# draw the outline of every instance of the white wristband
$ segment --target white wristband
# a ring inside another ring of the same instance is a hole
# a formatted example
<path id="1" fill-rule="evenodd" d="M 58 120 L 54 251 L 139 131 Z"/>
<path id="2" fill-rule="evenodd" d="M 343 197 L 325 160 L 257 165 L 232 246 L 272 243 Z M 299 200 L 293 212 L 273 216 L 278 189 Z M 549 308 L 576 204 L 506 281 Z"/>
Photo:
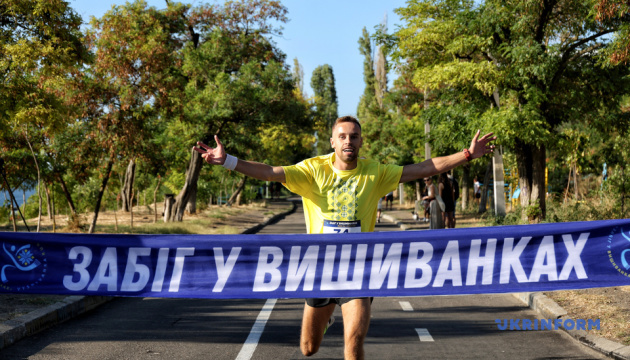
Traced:
<path id="1" fill-rule="evenodd" d="M 223 165 L 223 167 L 224 167 L 229 170 L 234 170 L 237 164 L 238 160 L 236 157 L 228 154 L 226 154 L 226 159 Z"/>

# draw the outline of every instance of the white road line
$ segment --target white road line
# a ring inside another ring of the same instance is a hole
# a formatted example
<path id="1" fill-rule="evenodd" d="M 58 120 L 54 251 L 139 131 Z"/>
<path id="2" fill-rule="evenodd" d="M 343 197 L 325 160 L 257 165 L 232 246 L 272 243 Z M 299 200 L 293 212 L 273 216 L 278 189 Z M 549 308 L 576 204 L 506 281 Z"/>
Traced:
<path id="1" fill-rule="evenodd" d="M 417 328 L 415 329 L 418 334 L 420 341 L 423 342 L 421 341 L 433 342 L 434 340 L 426 328 Z"/>
<path id="2" fill-rule="evenodd" d="M 260 312 L 255 323 L 252 328 L 249 335 L 244 344 L 241 350 L 237 356 L 235 360 L 248 360 L 252 357 L 269 318 L 277 300 L 278 299 L 268 299 L 263 307 Z"/>
<path id="3" fill-rule="evenodd" d="M 400 301 L 399 303 L 403 311 L 415 311 L 410 303 L 411 302 L 404 301 Z"/>

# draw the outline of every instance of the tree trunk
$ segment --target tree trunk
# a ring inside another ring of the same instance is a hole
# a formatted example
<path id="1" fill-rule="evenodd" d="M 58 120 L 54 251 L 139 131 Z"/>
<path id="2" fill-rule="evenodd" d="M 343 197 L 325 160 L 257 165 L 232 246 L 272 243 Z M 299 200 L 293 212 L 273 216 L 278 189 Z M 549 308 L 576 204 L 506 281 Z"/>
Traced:
<path id="1" fill-rule="evenodd" d="M 158 180 L 157 185 L 154 191 L 153 203 L 154 205 L 154 223 L 157 223 L 157 193 L 160 187 L 161 182 L 161 178 L 160 175 L 157 175 Z"/>
<path id="2" fill-rule="evenodd" d="M 543 145 L 533 147 L 532 153 L 533 155 L 533 164 L 532 189 L 530 202 L 539 205 L 540 211 L 540 221 L 546 218 L 546 191 L 545 180 L 546 158 L 546 147 Z"/>
<path id="3" fill-rule="evenodd" d="M 38 187 L 37 191 L 38 195 L 38 217 L 37 228 L 36 232 L 40 232 L 41 227 L 42 213 L 42 201 L 41 186 L 41 182 L 39 178 L 38 180 Z"/>
<path id="4" fill-rule="evenodd" d="M 14 232 L 17 232 L 17 227 L 15 217 L 15 213 L 14 208 L 12 203 L 11 208 L 11 213 L 10 217 L 12 221 L 13 229 Z"/>
<path id="5" fill-rule="evenodd" d="M 523 210 L 527 209 L 530 204 L 532 181 L 532 167 L 533 163 L 531 146 L 520 141 L 516 139 L 515 149 L 519 179 L 520 197 L 520 204 Z M 526 211 L 523 211 L 522 216 L 523 220 L 527 220 Z"/>
<path id="6" fill-rule="evenodd" d="M 109 192 L 110 196 L 114 199 L 114 210 L 115 228 L 115 232 L 118 232 L 118 225 L 117 216 L 118 206 L 117 195 L 113 194 L 113 192 Z"/>
<path id="7" fill-rule="evenodd" d="M 133 206 L 130 206 L 129 210 L 130 214 L 130 227 L 133 232 Z M 134 195 L 134 191 L 132 190 L 130 198 L 130 204 L 133 204 Z"/>
<path id="8" fill-rule="evenodd" d="M 421 201 L 422 197 L 422 189 L 421 184 L 419 180 L 416 180 L 415 182 L 415 186 L 416 202 L 419 201 Z"/>
<path id="9" fill-rule="evenodd" d="M 573 166 L 574 187 L 574 195 L 575 201 L 579 200 L 579 193 L 578 174 L 577 161 L 576 161 Z"/>
<path id="10" fill-rule="evenodd" d="M 122 205 L 123 211 L 128 212 L 131 210 L 132 206 L 133 187 L 135 178 L 135 159 L 132 158 L 130 161 L 126 171 L 123 186 L 121 190 L 122 200 Z"/>
<path id="11" fill-rule="evenodd" d="M 43 182 L 44 188 L 44 194 L 46 195 L 47 211 L 49 220 L 52 220 L 53 218 L 52 202 L 50 194 L 50 190 L 46 182 L 45 181 Z"/>
<path id="12" fill-rule="evenodd" d="M 492 173 L 492 160 L 489 160 L 486 168 L 486 172 L 484 178 L 482 190 L 479 207 L 478 212 L 479 214 L 486 212 L 488 193 L 489 184 L 490 180 L 490 176 Z"/>
<path id="13" fill-rule="evenodd" d="M 626 188 L 626 178 L 624 173 L 625 171 L 625 167 L 623 164 L 620 166 L 621 170 L 621 177 L 622 181 L 621 196 L 621 217 L 624 218 L 626 217 L 625 212 L 625 208 Z"/>
<path id="14" fill-rule="evenodd" d="M 238 184 L 237 188 L 236 189 L 232 194 L 227 203 L 227 206 L 231 206 L 240 194 L 244 188 L 246 183 L 247 177 L 248 176 L 243 176 L 243 177 Z M 240 202 L 236 204 L 240 206 Z"/>
<path id="15" fill-rule="evenodd" d="M 24 135 L 32 155 L 34 159 L 35 164 L 37 173 L 37 182 L 38 206 L 38 217 L 37 228 L 36 232 L 40 232 L 41 225 L 42 209 L 41 183 L 41 174 L 37 159 L 30 141 L 25 130 Z M 26 202 L 24 202 L 24 207 L 26 210 Z"/>
<path id="16" fill-rule="evenodd" d="M 203 163 L 201 156 L 197 151 L 191 150 L 191 157 L 186 173 L 186 177 L 184 185 L 182 189 L 175 199 L 175 203 L 172 210 L 169 215 L 168 221 L 182 221 L 184 213 L 189 202 L 193 202 L 196 201 L 196 194 L 198 177 Z"/>
<path id="17" fill-rule="evenodd" d="M 515 148 L 519 175 L 519 186 L 521 190 L 520 196 L 522 209 L 526 209 L 531 205 L 538 204 L 540 211 L 540 219 L 536 219 L 536 221 L 546 218 L 546 208 L 545 197 L 546 193 L 545 184 L 546 150 L 545 145 L 535 146 L 523 143 L 517 140 Z M 526 218 L 526 212 L 522 215 Z"/>
<path id="18" fill-rule="evenodd" d="M 185 212 L 189 213 L 190 214 L 195 214 L 196 212 L 196 198 L 198 189 L 197 182 L 195 182 L 191 187 L 189 196 L 185 208 Z"/>
<path id="19" fill-rule="evenodd" d="M 461 181 L 462 191 L 460 192 L 461 202 L 461 206 L 462 210 L 466 210 L 468 206 L 469 196 L 469 192 L 470 170 L 470 166 L 471 165 L 467 164 L 462 167 L 463 173 L 462 179 Z"/>
<path id="20" fill-rule="evenodd" d="M 73 217 L 76 215 L 76 210 L 71 194 L 68 190 L 66 185 L 61 174 L 57 172 L 57 177 L 60 183 L 63 192 L 65 196 L 67 201 Z"/>
<path id="21" fill-rule="evenodd" d="M 102 200 L 111 172 L 113 165 L 114 160 L 112 156 L 108 161 L 107 167 L 102 182 L 101 186 L 98 193 L 94 212 L 94 216 L 88 232 L 90 234 L 94 233 L 101 204 Z"/>
<path id="22" fill-rule="evenodd" d="M 169 222 L 174 208 L 175 202 L 174 195 L 172 194 L 165 194 L 164 203 L 164 222 Z"/>
<path id="23" fill-rule="evenodd" d="M 54 183 L 51 182 L 51 185 L 52 189 L 50 190 L 52 193 L 52 197 L 51 195 L 52 201 L 51 211 L 52 213 L 52 219 L 53 233 L 57 232 L 56 231 L 56 215 L 55 200 Z"/>
<path id="24" fill-rule="evenodd" d="M 564 199 L 563 203 L 566 204 L 567 200 L 568 200 L 568 196 L 570 185 L 572 173 L 572 166 L 569 167 L 569 172 L 567 180 L 567 186 L 565 190 Z"/>

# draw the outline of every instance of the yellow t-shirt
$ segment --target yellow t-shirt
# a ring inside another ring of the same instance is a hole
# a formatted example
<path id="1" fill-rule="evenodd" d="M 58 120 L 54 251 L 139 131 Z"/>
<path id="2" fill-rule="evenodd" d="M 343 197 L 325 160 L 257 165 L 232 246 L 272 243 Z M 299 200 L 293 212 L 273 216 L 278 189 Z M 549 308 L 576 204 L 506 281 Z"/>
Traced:
<path id="1" fill-rule="evenodd" d="M 359 159 L 356 169 L 344 171 L 336 169 L 333 165 L 335 153 L 329 154 L 305 160 L 295 165 L 283 167 L 286 179 L 285 187 L 303 198 L 307 229 L 307 233 L 324 233 L 324 220 L 350 222 L 360 220 L 361 233 L 374 231 L 378 200 L 386 194 L 396 189 L 402 174 L 402 166 L 394 165 L 384 165 L 372 160 Z"/>

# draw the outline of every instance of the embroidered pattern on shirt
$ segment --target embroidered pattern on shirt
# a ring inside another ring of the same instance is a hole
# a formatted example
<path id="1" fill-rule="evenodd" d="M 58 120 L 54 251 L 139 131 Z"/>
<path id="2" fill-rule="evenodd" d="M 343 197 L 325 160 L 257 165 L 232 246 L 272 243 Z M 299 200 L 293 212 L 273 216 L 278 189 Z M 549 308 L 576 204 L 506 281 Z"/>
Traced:
<path id="1" fill-rule="evenodd" d="M 337 176 L 331 190 L 327 192 L 328 207 L 333 213 L 333 220 L 351 221 L 356 220 L 357 206 L 357 194 L 358 178 L 353 177 L 345 181 L 338 177 Z"/>

